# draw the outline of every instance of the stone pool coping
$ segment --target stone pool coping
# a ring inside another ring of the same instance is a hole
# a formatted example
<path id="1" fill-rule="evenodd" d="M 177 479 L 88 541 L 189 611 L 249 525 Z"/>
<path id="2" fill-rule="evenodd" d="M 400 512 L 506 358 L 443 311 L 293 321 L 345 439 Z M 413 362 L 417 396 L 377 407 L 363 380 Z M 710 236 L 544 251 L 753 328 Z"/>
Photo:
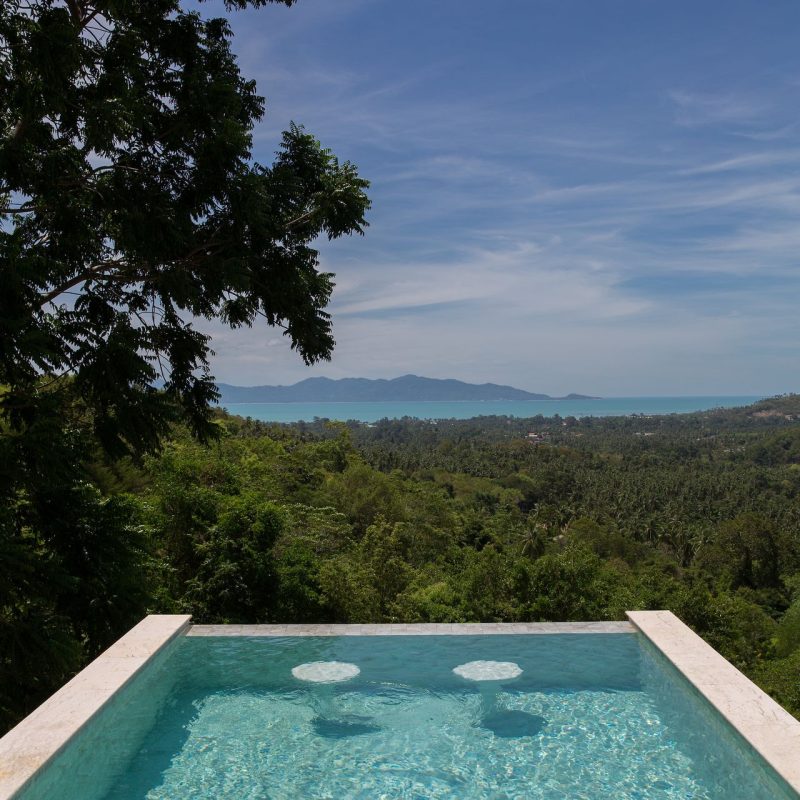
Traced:
<path id="1" fill-rule="evenodd" d="M 628 611 L 627 616 L 634 625 L 726 720 L 780 777 L 800 796 L 800 722 L 785 710 L 673 614 L 668 611 Z"/>
<path id="2" fill-rule="evenodd" d="M 191 620 L 189 615 L 150 615 L 145 618 L 23 720 L 0 740 L 0 800 L 12 800 L 24 789 L 41 769 L 60 753 L 71 739 L 155 656 L 175 638 L 186 632 Z"/>
<path id="3" fill-rule="evenodd" d="M 601 633 L 633 633 L 636 629 L 630 622 L 614 622 L 536 623 L 429 623 L 407 624 L 333 624 L 193 625 L 187 631 L 187 636 L 242 636 L 246 637 L 335 636 L 436 635 L 463 635 Z"/>
<path id="4" fill-rule="evenodd" d="M 146 664 L 178 636 L 274 636 L 465 635 L 520 634 L 641 634 L 670 662 L 800 797 L 800 723 L 757 687 L 669 611 L 663 611 L 627 612 L 629 622 L 402 624 L 378 625 L 192 625 L 188 615 L 149 615 L 26 718 L 0 740 L 0 800 L 13 800 L 66 745 Z"/>

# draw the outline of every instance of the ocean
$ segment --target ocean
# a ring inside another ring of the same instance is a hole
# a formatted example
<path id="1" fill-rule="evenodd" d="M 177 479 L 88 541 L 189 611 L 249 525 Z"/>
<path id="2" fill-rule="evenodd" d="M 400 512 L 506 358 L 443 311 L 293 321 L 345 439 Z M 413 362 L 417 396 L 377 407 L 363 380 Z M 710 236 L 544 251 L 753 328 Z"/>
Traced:
<path id="1" fill-rule="evenodd" d="M 621 416 L 637 414 L 651 415 L 694 412 L 717 408 L 727 408 L 747 405 L 760 400 L 763 396 L 694 396 L 690 397 L 625 397 L 588 400 L 506 401 L 438 401 L 330 402 L 244 403 L 222 404 L 229 413 L 262 421 L 283 422 L 312 421 L 316 418 L 347 421 L 373 422 L 386 418 L 412 417 L 422 419 L 466 419 L 482 416 L 511 416 L 515 417 L 554 416 Z"/>

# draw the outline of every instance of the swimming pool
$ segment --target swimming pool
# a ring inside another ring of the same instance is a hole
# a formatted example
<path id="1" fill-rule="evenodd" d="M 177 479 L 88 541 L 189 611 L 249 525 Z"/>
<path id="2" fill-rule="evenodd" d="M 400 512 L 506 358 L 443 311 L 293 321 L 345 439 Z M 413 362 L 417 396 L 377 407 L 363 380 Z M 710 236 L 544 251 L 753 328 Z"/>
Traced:
<path id="1" fill-rule="evenodd" d="M 196 628 L 176 638 L 146 665 L 18 796 L 22 800 L 183 800 L 294 798 L 598 798 L 767 800 L 799 797 L 644 636 L 623 624 L 615 632 L 471 635 L 260 636 L 217 635 L 214 628 Z"/>

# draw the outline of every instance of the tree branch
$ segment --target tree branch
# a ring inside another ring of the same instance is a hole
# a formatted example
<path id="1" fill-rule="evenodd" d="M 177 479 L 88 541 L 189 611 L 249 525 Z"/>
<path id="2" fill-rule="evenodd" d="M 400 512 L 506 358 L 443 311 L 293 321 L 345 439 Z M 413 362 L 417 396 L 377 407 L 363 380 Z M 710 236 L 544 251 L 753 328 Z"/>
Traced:
<path id="1" fill-rule="evenodd" d="M 88 10 L 88 4 L 85 5 L 78 0 L 66 0 L 66 4 L 74 21 L 76 22 L 79 30 L 84 29 L 101 11 L 100 4 L 96 4 L 90 13 Z"/>
<path id="2" fill-rule="evenodd" d="M 100 264 L 92 266 L 83 272 L 50 290 L 40 297 L 40 305 L 43 306 L 52 301 L 61 294 L 78 285 L 102 274 L 104 270 L 112 266 L 119 266 L 119 262 L 105 262 Z"/>
<path id="3" fill-rule="evenodd" d="M 286 230 L 289 231 L 293 228 L 305 222 L 310 220 L 319 210 L 315 208 L 290 221 L 286 225 Z"/>
<path id="4" fill-rule="evenodd" d="M 83 17 L 83 10 L 77 1 L 78 0 L 66 0 L 66 4 L 74 21 L 80 25 L 82 21 Z"/>
<path id="5" fill-rule="evenodd" d="M 86 27 L 100 12 L 100 6 L 98 5 L 87 15 L 84 17 L 82 27 Z"/>
<path id="6" fill-rule="evenodd" d="M 40 307 L 46 305 L 68 290 L 89 280 L 102 278 L 106 280 L 121 280 L 130 281 L 143 280 L 142 276 L 133 273 L 113 275 L 113 270 L 125 266 L 123 261 L 106 261 L 88 268 L 82 272 L 53 288 L 40 296 Z M 175 259 L 174 264 L 183 264 L 187 265 L 197 261 L 200 255 L 209 255 L 211 251 L 221 246 L 219 242 L 211 241 L 198 246 L 180 258 Z M 106 274 L 106 270 L 112 270 Z"/>
<path id="7" fill-rule="evenodd" d="M 13 142 L 17 141 L 21 137 L 25 131 L 29 123 L 29 118 L 23 116 L 18 120 L 13 129 L 9 138 Z"/>

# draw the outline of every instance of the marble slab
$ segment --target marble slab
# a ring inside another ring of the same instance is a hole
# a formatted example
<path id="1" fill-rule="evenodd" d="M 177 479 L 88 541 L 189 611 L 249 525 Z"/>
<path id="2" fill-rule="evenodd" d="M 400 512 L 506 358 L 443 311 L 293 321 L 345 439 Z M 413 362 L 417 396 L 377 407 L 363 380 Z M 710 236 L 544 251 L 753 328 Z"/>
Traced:
<path id="1" fill-rule="evenodd" d="M 431 623 L 409 624 L 336 624 L 192 625 L 187 632 L 187 636 L 244 636 L 248 637 L 267 636 L 279 637 L 298 636 L 326 636 L 415 635 L 475 635 L 520 634 L 633 633 L 635 629 L 631 622 L 614 622 L 534 623 Z"/>
<path id="2" fill-rule="evenodd" d="M 800 795 L 800 722 L 785 710 L 669 611 L 631 611 L 626 614 L 636 627 L 684 676 L 794 791 Z"/>

